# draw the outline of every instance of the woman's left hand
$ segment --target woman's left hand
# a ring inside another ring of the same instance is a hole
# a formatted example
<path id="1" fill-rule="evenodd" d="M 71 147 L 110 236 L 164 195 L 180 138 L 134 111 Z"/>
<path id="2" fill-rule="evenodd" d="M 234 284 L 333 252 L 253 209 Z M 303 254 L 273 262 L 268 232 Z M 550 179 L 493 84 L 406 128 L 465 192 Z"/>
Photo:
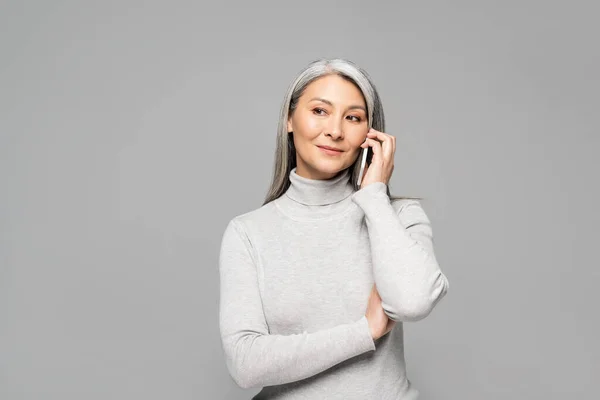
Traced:
<path id="1" fill-rule="evenodd" d="M 361 184 L 361 189 L 371 183 L 377 182 L 389 183 L 394 167 L 395 142 L 396 138 L 394 136 L 372 129 L 368 130 L 366 141 L 359 147 L 364 148 L 372 146 L 373 156 L 370 164 L 365 166 L 364 175 Z"/>

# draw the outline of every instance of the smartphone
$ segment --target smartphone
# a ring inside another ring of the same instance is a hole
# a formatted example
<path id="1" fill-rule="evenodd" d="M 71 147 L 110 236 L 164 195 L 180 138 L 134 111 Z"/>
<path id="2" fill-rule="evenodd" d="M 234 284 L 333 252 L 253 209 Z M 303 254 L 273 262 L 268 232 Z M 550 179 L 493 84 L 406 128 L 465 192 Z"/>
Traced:
<path id="1" fill-rule="evenodd" d="M 363 151 L 361 165 L 360 169 L 357 184 L 359 188 L 360 186 L 363 178 L 364 170 L 366 165 L 369 165 L 372 160 L 373 154 L 370 146 L 369 146 L 363 149 Z M 369 124 L 369 131 L 372 127 L 372 125 L 370 121 Z M 369 119 L 371 122 L 371 117 Z"/>
<path id="2" fill-rule="evenodd" d="M 370 163 L 372 159 L 372 152 L 370 151 L 371 147 L 370 146 L 368 147 L 363 149 L 361 164 L 357 184 L 360 187 L 363 177 L 364 170 L 366 165 L 370 164 Z"/>

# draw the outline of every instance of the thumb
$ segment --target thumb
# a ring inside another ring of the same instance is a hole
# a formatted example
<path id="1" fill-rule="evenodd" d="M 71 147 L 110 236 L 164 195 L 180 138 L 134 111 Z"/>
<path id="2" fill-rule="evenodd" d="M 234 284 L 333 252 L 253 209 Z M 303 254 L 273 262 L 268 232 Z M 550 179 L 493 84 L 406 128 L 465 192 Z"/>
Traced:
<path id="1" fill-rule="evenodd" d="M 395 326 L 397 321 L 393 320 L 388 318 L 388 322 L 386 328 L 386 330 L 390 330 Z"/>

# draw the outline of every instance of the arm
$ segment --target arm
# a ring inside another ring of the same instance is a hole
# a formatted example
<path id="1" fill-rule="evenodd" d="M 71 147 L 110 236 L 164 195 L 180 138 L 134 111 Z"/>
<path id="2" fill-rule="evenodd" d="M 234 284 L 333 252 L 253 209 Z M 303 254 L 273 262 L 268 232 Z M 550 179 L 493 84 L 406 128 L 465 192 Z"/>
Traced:
<path id="1" fill-rule="evenodd" d="M 228 225 L 223 235 L 219 259 L 220 281 L 220 332 L 228 370 L 235 382 L 242 388 L 247 388 L 282 384 L 303 379 L 312 376 L 345 360 L 370 350 L 375 350 L 375 345 L 365 316 L 354 322 L 310 333 L 305 332 L 291 335 L 270 334 L 263 311 L 256 268 L 252 256 L 252 246 L 240 225 L 233 220 Z"/>
<path id="2" fill-rule="evenodd" d="M 418 201 L 414 199 L 398 213 L 394 209 L 386 192 L 387 186 L 384 182 L 373 182 L 352 194 L 352 200 L 364 210 L 371 248 L 375 284 L 382 300 L 382 307 L 390 319 L 398 321 L 417 321 L 426 317 L 446 293 L 449 287 L 448 280 L 440 269 L 434 253 L 432 231 L 430 221 Z"/>

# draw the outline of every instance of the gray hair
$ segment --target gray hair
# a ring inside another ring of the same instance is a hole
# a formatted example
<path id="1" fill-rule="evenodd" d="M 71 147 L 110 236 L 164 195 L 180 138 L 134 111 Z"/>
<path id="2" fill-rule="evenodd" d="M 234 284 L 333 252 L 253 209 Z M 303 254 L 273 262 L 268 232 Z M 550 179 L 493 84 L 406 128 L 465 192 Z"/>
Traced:
<path id="1" fill-rule="evenodd" d="M 287 123 L 289 115 L 296 109 L 299 99 L 308 85 L 320 77 L 336 74 L 354 84 L 360 89 L 366 102 L 369 127 L 385 133 L 385 119 L 382 104 L 376 88 L 367 72 L 349 60 L 338 58 L 333 59 L 321 59 L 311 62 L 297 77 L 289 87 L 281 108 L 278 126 L 272 182 L 263 204 L 264 205 L 278 198 L 285 193 L 290 184 L 289 177 L 290 172 L 296 165 L 296 152 L 291 135 L 287 130 Z M 360 187 L 357 183 L 362 157 L 358 156 L 353 165 L 349 167 L 351 173 L 349 178 L 356 192 Z M 388 185 L 387 194 L 391 200 L 402 199 L 422 199 L 417 197 L 391 196 Z M 372 159 L 372 150 L 368 150 L 367 163 Z"/>

